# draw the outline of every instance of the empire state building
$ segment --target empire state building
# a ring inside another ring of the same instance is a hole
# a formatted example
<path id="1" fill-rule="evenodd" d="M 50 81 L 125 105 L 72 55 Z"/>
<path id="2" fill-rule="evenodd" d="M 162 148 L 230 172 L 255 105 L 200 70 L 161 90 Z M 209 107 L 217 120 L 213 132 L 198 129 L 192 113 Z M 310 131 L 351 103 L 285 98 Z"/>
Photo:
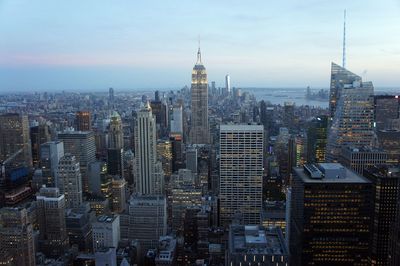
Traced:
<path id="1" fill-rule="evenodd" d="M 200 46 L 197 55 L 197 61 L 194 67 L 192 72 L 191 91 L 191 110 L 192 116 L 191 120 L 190 141 L 193 144 L 209 144 L 209 134 L 208 111 L 208 86 L 207 75 L 206 70 L 201 60 Z"/>

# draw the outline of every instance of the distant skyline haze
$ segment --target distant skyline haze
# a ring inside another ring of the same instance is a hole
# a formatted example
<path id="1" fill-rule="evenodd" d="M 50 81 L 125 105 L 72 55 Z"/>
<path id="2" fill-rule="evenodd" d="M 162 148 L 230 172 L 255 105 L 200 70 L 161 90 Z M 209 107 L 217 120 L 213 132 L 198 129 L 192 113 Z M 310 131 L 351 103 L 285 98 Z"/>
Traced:
<path id="1" fill-rule="evenodd" d="M 91 90 L 106 90 L 110 87 L 130 89 L 179 88 L 190 84 L 191 69 L 195 63 L 199 34 L 201 38 L 202 61 L 207 69 L 209 83 L 215 80 L 217 86 L 224 87 L 225 75 L 230 74 L 232 87 L 299 87 L 328 88 L 331 62 L 342 64 L 343 9 L 347 9 L 347 45 L 346 68 L 373 82 L 376 87 L 400 87 L 400 0 L 304 1 L 291 0 L 283 2 L 257 1 L 177 1 L 104 1 L 86 0 L 55 1 L 1 0 L 0 5 L 0 92 L 14 91 Z"/>

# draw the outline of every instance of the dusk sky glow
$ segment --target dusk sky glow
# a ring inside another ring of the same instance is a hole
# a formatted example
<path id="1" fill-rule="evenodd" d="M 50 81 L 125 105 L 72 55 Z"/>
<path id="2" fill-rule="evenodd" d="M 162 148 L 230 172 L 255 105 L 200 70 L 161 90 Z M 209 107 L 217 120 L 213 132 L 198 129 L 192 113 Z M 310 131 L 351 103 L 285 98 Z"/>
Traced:
<path id="1" fill-rule="evenodd" d="M 182 1 L 141 1 L 123 0 L 119 1 L 81 0 L 58 1 L 50 0 L 0 0 L 0 92 L 15 90 L 107 90 L 109 86 L 121 89 L 179 88 L 189 84 L 191 71 L 196 59 L 198 34 L 201 36 L 202 59 L 209 76 L 209 81 L 216 81 L 217 86 L 222 86 L 225 74 L 230 73 L 233 86 L 246 87 L 328 87 L 331 61 L 341 63 L 343 19 L 343 10 L 347 9 L 347 68 L 378 86 L 400 87 L 400 0 L 310 1 Z"/>

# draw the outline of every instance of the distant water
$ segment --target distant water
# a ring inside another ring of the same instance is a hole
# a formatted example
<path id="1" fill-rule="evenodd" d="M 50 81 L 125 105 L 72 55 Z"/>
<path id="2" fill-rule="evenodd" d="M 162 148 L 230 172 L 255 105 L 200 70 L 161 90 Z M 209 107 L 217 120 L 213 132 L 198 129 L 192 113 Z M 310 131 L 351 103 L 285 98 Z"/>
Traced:
<path id="1" fill-rule="evenodd" d="M 325 108 L 328 108 L 329 104 L 329 100 L 308 100 L 305 98 L 306 92 L 306 88 L 243 88 L 241 92 L 248 92 L 254 95 L 258 102 L 262 100 L 271 102 L 273 104 L 278 104 L 282 105 L 286 102 L 294 102 L 297 106 L 306 105 Z M 375 88 L 375 94 L 400 94 L 400 89 L 394 88 Z M 322 88 L 312 88 L 311 92 L 315 93 Z"/>

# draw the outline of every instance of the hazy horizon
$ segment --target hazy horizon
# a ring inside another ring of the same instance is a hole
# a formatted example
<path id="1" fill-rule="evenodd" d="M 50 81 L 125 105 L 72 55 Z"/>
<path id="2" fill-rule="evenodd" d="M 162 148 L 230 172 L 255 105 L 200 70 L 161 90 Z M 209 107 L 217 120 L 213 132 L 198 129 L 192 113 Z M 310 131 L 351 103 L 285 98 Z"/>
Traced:
<path id="1" fill-rule="evenodd" d="M 202 58 L 208 73 L 209 82 L 216 81 L 217 86 L 223 86 L 225 74 L 231 74 L 232 86 L 241 87 L 328 88 L 331 62 L 342 63 L 343 9 L 347 10 L 347 69 L 374 83 L 375 87 L 400 87 L 400 77 L 397 72 L 400 68 L 400 2 L 395 0 L 375 1 L 315 1 L 304 3 L 293 0 L 283 3 L 259 1 L 207 1 L 197 2 L 177 1 L 159 2 L 155 1 L 135 2 L 124 0 L 117 3 L 93 1 L 60 1 L 42 0 L 39 4 L 26 0 L 4 0 L 0 4 L 0 92 L 17 91 L 58 91 L 67 90 L 90 91 L 103 91 L 110 87 L 143 90 L 157 88 L 180 88 L 190 84 L 191 69 L 195 63 L 199 34 L 201 38 Z"/>

